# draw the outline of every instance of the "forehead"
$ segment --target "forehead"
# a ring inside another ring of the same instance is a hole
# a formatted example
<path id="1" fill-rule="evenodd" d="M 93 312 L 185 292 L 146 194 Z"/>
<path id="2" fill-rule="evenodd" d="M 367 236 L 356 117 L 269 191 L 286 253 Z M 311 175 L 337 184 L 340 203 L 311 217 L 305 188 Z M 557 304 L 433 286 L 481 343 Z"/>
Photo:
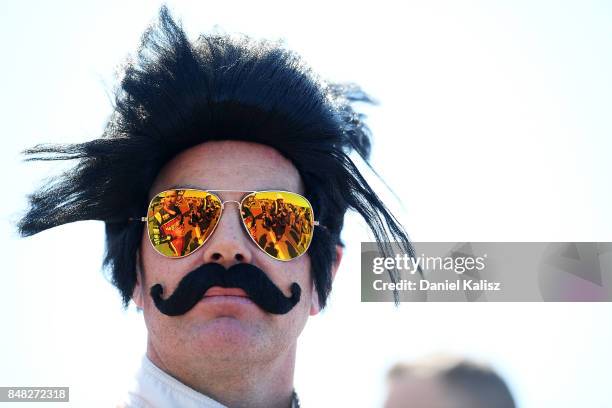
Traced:
<path id="1" fill-rule="evenodd" d="M 212 141 L 195 146 L 180 153 L 168 162 L 161 170 L 151 188 L 151 196 L 160 191 L 179 186 L 216 190 L 240 190 L 244 191 L 273 189 L 303 193 L 303 186 L 299 173 L 293 164 L 274 149 L 268 146 L 249 142 L 237 141 Z"/>

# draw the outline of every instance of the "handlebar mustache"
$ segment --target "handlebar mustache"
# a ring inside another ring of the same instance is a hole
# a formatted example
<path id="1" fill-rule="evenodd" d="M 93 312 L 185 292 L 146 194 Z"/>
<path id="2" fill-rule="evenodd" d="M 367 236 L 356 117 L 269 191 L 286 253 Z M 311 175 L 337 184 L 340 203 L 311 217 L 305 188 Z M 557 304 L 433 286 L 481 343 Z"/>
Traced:
<path id="1" fill-rule="evenodd" d="M 160 312 L 169 316 L 178 316 L 186 313 L 194 307 L 202 298 L 207 290 L 214 286 L 226 288 L 239 288 L 245 291 L 251 300 L 266 312 L 274 314 L 284 314 L 288 312 L 299 302 L 301 294 L 301 287 L 295 282 L 290 285 L 291 297 L 286 297 L 283 293 L 261 269 L 252 264 L 242 263 L 235 264 L 228 269 L 217 263 L 208 263 L 200 266 L 183 277 L 172 294 L 166 298 L 162 298 L 163 292 L 163 286 L 159 283 L 152 286 L 150 292 L 155 305 Z"/>

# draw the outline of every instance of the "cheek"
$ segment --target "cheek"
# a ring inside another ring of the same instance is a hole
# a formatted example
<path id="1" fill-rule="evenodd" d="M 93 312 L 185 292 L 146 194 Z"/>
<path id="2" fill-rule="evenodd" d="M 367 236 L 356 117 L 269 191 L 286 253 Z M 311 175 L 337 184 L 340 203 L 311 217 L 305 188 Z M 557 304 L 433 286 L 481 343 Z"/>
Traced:
<path id="1" fill-rule="evenodd" d="M 308 316 L 312 302 L 312 294 L 314 290 L 314 286 L 310 269 L 310 262 L 308 256 L 302 256 L 296 260 L 297 264 L 292 268 L 285 271 L 287 275 L 288 285 L 296 281 L 300 286 L 302 291 L 301 295 L 300 304 L 303 309 L 303 312 Z"/>
<path id="2" fill-rule="evenodd" d="M 292 283 L 297 282 L 302 290 L 302 296 L 309 294 L 312 289 L 313 285 L 310 269 L 310 261 L 306 255 L 292 261 L 286 262 L 272 260 L 264 254 L 262 255 L 267 258 L 259 259 L 256 265 L 266 272 L 271 279 L 284 291 L 288 291 Z"/>
<path id="3" fill-rule="evenodd" d="M 189 261 L 188 257 L 180 259 L 172 259 L 159 255 L 152 246 L 147 237 L 141 242 L 140 251 L 142 272 L 141 281 L 141 289 L 145 298 L 145 302 L 153 306 L 153 301 L 149 293 L 151 287 L 156 284 L 162 284 L 165 293 L 172 293 L 181 279 L 190 269 Z"/>
<path id="4" fill-rule="evenodd" d="M 313 282 L 311 270 L 311 264 L 310 259 L 308 255 L 304 255 L 298 259 L 301 263 L 299 267 L 300 271 L 305 287 L 309 291 L 313 291 Z"/>

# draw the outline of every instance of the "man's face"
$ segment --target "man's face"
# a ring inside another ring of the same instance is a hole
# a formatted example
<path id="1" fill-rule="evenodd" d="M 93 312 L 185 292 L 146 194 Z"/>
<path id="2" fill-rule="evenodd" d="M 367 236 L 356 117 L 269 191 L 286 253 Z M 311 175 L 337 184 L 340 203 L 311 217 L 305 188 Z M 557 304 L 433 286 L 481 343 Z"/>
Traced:
<path id="1" fill-rule="evenodd" d="M 316 314 L 319 309 L 310 271 L 310 258 L 308 254 L 287 262 L 275 260 L 259 249 L 247 234 L 241 220 L 237 203 L 228 202 L 214 232 L 202 248 L 183 258 L 173 259 L 162 256 L 152 248 L 145 229 L 139 251 L 143 270 L 138 279 L 133 298 L 137 305 L 142 308 L 148 332 L 148 356 L 168 366 L 182 364 L 187 366 L 197 359 L 207 360 L 207 364 L 222 364 L 232 361 L 244 363 L 270 361 L 284 354 L 294 353 L 295 342 L 310 314 Z M 195 187 L 212 190 L 285 190 L 304 194 L 301 179 L 294 166 L 274 149 L 258 144 L 234 141 L 216 141 L 202 144 L 185 151 L 174 158 L 161 170 L 150 191 L 150 198 L 158 192 L 176 187 Z M 300 301 L 288 313 L 281 315 L 268 314 L 248 299 L 234 296 L 218 296 L 199 303 L 185 314 L 172 317 L 160 313 L 149 294 L 151 287 L 157 283 L 162 284 L 166 296 L 172 293 L 183 276 L 203 264 L 217 262 L 227 268 L 240 262 L 253 264 L 263 270 L 288 298 L 291 294 L 289 287 L 295 281 L 302 289 Z M 240 201 L 245 193 L 218 192 L 221 201 L 232 200 Z"/>
<path id="2" fill-rule="evenodd" d="M 164 203 L 169 206 L 170 205 L 174 204 L 176 201 L 176 192 L 174 191 L 169 191 L 164 198 Z"/>

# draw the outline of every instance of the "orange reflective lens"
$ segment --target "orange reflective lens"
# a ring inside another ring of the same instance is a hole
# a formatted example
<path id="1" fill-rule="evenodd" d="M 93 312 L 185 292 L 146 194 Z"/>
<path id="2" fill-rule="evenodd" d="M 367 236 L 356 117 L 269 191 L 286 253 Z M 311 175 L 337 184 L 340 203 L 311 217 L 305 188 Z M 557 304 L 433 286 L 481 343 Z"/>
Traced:
<path id="1" fill-rule="evenodd" d="M 280 260 L 290 260 L 296 258 L 306 252 L 312 240 L 314 223 L 313 211 L 308 200 L 300 195 L 290 192 L 269 191 L 265 192 L 255 192 L 246 196 L 241 203 L 241 216 L 249 234 L 258 247 L 274 258 Z"/>
<path id="2" fill-rule="evenodd" d="M 192 189 L 174 189 L 159 193 L 151 201 L 146 219 L 150 241 L 157 252 L 168 257 L 181 257 L 186 256 L 203 246 L 216 228 L 225 205 L 214 192 Z M 294 259 L 306 252 L 312 240 L 315 223 L 312 208 L 308 200 L 299 194 L 283 191 L 262 191 L 246 194 L 240 204 L 240 214 L 247 233 L 259 248 L 275 259 L 285 261 Z"/>
<path id="3" fill-rule="evenodd" d="M 216 226 L 221 215 L 222 203 L 217 196 L 208 192 L 189 189 L 178 189 L 161 192 L 152 199 L 148 209 L 147 220 L 149 238 L 154 247 L 160 254 L 170 257 L 180 257 L 188 255 L 203 245 Z"/>

